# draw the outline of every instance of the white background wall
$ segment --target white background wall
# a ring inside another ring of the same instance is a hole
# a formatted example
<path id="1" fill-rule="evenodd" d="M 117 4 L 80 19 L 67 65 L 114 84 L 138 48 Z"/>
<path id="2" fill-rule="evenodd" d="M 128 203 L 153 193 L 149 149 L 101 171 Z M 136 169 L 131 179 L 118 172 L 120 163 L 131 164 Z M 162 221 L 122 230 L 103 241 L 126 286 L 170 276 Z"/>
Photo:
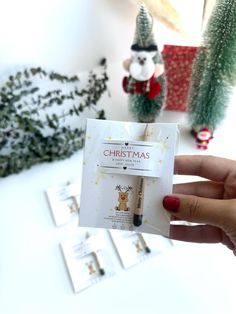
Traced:
<path id="1" fill-rule="evenodd" d="M 110 63 L 120 62 L 129 55 L 129 48 L 133 40 L 137 7 L 132 0 L 8 0 L 0 0 L 0 70 L 20 64 L 34 64 L 73 74 L 78 71 L 90 69 L 95 66 L 104 55 Z M 201 24 L 203 0 L 194 1 L 184 0 L 173 0 L 182 18 L 186 36 L 182 37 L 155 22 L 156 39 L 160 45 L 166 43 L 198 44 Z"/>
<path id="2" fill-rule="evenodd" d="M 73 293 L 58 244 L 66 234 L 65 230 L 57 229 L 54 225 L 44 193 L 45 189 L 52 185 L 62 183 L 80 175 L 82 160 L 81 151 L 68 160 L 35 166 L 19 174 L 0 179 L 0 314 L 40 314 L 91 313 L 116 314 L 125 313 L 210 314 L 235 314 L 235 285 L 236 279 L 235 260 L 231 252 L 219 245 L 178 245 L 172 250 L 127 271 L 123 271 L 116 258 L 118 275 L 77 295 Z M 122 92 L 119 81 L 123 74 L 121 63 L 129 54 L 129 48 L 133 39 L 136 7 L 128 0 L 0 0 L 0 70 L 1 76 L 10 69 L 23 65 L 38 65 L 70 74 L 93 68 L 102 57 L 106 56 L 110 64 L 111 88 L 112 96 L 107 117 L 120 120 L 130 119 L 127 112 L 126 97 Z M 163 25 L 156 23 L 156 34 L 160 46 L 164 43 L 198 44 L 199 39 L 203 1 L 174 0 L 179 4 L 188 35 L 183 38 L 166 29 Z M 233 133 L 230 127 L 234 124 L 235 108 L 227 118 L 207 153 L 233 158 L 235 151 Z M 198 153 L 187 129 L 182 125 L 179 154 L 193 154 Z M 185 115 L 165 112 L 159 121 L 185 123 Z"/>

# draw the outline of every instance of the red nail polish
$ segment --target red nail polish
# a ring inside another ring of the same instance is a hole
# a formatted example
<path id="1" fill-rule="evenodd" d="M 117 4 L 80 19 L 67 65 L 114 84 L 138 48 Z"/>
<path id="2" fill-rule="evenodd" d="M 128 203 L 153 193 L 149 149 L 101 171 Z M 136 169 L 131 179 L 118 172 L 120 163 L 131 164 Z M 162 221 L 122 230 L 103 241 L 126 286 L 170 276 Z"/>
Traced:
<path id="1" fill-rule="evenodd" d="M 163 199 L 163 206 L 166 210 L 177 213 L 180 205 L 180 199 L 178 197 L 174 196 L 165 196 Z"/>

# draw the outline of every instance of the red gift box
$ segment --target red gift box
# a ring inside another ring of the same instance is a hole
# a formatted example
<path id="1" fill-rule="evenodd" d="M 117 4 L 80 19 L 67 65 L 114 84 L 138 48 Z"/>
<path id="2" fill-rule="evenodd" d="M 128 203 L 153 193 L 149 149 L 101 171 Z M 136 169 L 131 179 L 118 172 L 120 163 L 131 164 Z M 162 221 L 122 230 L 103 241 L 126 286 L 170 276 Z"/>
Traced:
<path id="1" fill-rule="evenodd" d="M 165 109 L 168 110 L 183 111 L 187 111 L 187 101 L 190 84 L 193 64 L 198 48 L 199 47 L 182 46 L 168 45 L 164 45 L 162 53 L 163 60 L 165 68 L 165 72 L 167 81 L 167 96 Z"/>

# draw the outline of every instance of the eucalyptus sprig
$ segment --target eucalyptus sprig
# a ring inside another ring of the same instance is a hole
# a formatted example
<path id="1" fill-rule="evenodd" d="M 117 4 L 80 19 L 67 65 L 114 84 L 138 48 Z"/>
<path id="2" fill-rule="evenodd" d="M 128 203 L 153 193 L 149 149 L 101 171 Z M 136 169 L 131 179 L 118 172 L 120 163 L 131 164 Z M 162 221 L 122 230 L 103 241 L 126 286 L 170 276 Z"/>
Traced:
<path id="1" fill-rule="evenodd" d="M 71 77 L 54 72 L 48 72 L 40 67 L 25 69 L 9 76 L 7 80 L 0 88 L 0 177 L 4 177 L 10 174 L 19 172 L 25 168 L 28 168 L 37 163 L 64 159 L 72 155 L 74 152 L 83 147 L 84 141 L 84 128 L 79 126 L 81 123 L 81 115 L 86 109 L 94 112 L 95 118 L 101 119 L 105 119 L 105 110 L 96 108 L 101 97 L 107 89 L 107 84 L 108 78 L 106 70 L 106 61 L 104 58 L 100 63 L 102 72 L 98 74 L 94 71 L 90 72 L 86 84 L 76 75 Z M 52 87 L 44 89 L 41 85 L 46 82 L 52 83 Z M 79 89 L 81 83 L 84 87 Z M 72 124 L 70 119 L 74 119 Z M 72 127 L 73 122 L 76 127 Z"/>

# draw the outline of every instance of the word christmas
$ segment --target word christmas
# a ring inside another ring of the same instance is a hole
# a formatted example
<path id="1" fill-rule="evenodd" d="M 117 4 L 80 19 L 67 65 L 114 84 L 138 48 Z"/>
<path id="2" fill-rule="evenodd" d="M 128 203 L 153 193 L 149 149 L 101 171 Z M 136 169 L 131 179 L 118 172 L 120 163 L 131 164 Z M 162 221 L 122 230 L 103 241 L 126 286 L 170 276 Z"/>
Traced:
<path id="1" fill-rule="evenodd" d="M 104 156 L 107 157 L 112 157 L 129 158 L 147 159 L 151 158 L 150 157 L 150 153 L 148 152 L 131 151 L 121 150 L 104 150 L 103 153 Z"/>

